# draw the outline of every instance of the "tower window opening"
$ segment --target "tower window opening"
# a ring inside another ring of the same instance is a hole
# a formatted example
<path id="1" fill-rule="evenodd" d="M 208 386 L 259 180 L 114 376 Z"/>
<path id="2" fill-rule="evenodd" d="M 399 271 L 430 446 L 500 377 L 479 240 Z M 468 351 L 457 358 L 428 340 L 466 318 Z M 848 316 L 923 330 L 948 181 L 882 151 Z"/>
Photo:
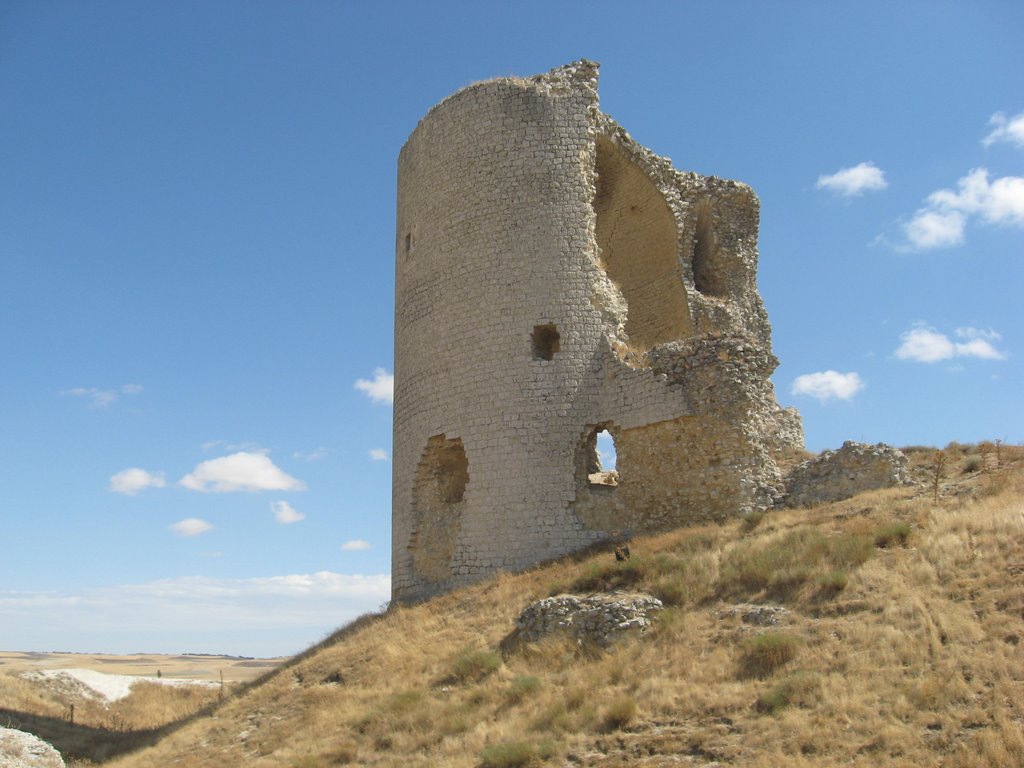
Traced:
<path id="1" fill-rule="evenodd" d="M 616 487 L 619 483 L 619 474 L 617 468 L 617 451 L 614 437 L 606 426 L 598 426 L 590 429 L 583 440 L 582 449 L 583 471 L 586 478 L 586 484 L 592 487 Z"/>
<path id="2" fill-rule="evenodd" d="M 535 326 L 531 335 L 533 358 L 539 360 L 544 360 L 549 361 L 553 359 L 554 354 L 560 352 L 560 335 L 555 324 L 544 324 Z"/>
<path id="3" fill-rule="evenodd" d="M 404 241 L 404 251 L 407 258 L 411 253 L 412 238 L 411 233 L 406 233 Z"/>

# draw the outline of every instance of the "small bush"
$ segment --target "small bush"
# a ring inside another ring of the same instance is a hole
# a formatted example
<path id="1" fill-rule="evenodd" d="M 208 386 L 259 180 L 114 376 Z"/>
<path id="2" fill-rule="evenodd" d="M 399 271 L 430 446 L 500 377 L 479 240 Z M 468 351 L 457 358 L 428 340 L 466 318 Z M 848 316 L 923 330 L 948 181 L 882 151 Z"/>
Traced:
<path id="1" fill-rule="evenodd" d="M 759 695 L 756 705 L 758 711 L 774 715 L 784 708 L 791 705 L 806 706 L 812 706 L 816 700 L 820 686 L 820 682 L 817 676 L 810 672 L 800 671 L 786 676 L 771 688 Z"/>
<path id="2" fill-rule="evenodd" d="M 441 682 L 449 684 L 457 684 L 469 682 L 478 682 L 499 669 L 502 664 L 501 655 L 492 651 L 467 647 L 452 659 L 449 674 Z"/>
<path id="3" fill-rule="evenodd" d="M 548 706 L 532 719 L 529 725 L 530 730 L 536 732 L 547 732 L 565 730 L 569 727 L 569 718 L 566 704 L 559 701 Z"/>
<path id="4" fill-rule="evenodd" d="M 755 509 L 747 512 L 741 515 L 741 531 L 744 533 L 751 533 L 761 522 L 765 515 L 765 509 Z"/>
<path id="5" fill-rule="evenodd" d="M 643 580 L 646 574 L 645 564 L 642 558 L 635 558 L 624 562 L 608 561 L 590 564 L 584 571 L 569 587 L 569 592 L 608 592 L 631 587 Z"/>
<path id="6" fill-rule="evenodd" d="M 767 677 L 780 667 L 792 660 L 796 655 L 798 643 L 795 637 L 782 633 L 771 632 L 759 634 L 746 643 L 740 662 L 741 674 L 745 677 L 755 677 L 760 678 Z"/>
<path id="7" fill-rule="evenodd" d="M 845 589 L 848 583 L 848 574 L 844 571 L 836 569 L 818 578 L 818 597 L 825 598 L 833 597 Z"/>
<path id="8" fill-rule="evenodd" d="M 527 742 L 517 741 L 496 744 L 485 748 L 481 754 L 481 768 L 518 768 L 536 763 L 537 753 L 533 746 Z"/>
<path id="9" fill-rule="evenodd" d="M 979 454 L 971 454 L 966 457 L 962 471 L 963 474 L 968 474 L 975 473 L 984 469 L 985 468 L 985 464 L 983 456 Z"/>
<path id="10" fill-rule="evenodd" d="M 865 536 L 849 534 L 827 538 L 828 546 L 828 551 L 825 559 L 831 564 L 843 568 L 853 568 L 861 565 L 869 559 L 874 553 L 871 539 Z"/>
<path id="11" fill-rule="evenodd" d="M 531 676 L 519 676 L 514 679 L 508 692 L 507 697 L 510 703 L 517 703 L 534 694 L 540 689 L 541 685 L 540 681 L 537 677 Z"/>
<path id="12" fill-rule="evenodd" d="M 602 714 L 600 724 L 601 730 L 606 733 L 621 729 L 632 721 L 636 713 L 636 701 L 628 695 L 621 695 L 612 701 Z"/>
<path id="13" fill-rule="evenodd" d="M 799 528 L 767 541 L 743 541 L 726 553 L 722 561 L 719 589 L 722 594 L 767 592 L 781 598 L 787 597 L 818 577 L 832 571 L 844 571 L 860 565 L 870 557 L 874 548 L 870 538 L 849 534 L 828 537 L 813 528 Z"/>
<path id="14" fill-rule="evenodd" d="M 874 545 L 880 548 L 888 548 L 894 545 L 905 546 L 911 532 L 911 527 L 909 523 L 901 522 L 895 522 L 879 528 L 875 533 L 874 538 Z"/>

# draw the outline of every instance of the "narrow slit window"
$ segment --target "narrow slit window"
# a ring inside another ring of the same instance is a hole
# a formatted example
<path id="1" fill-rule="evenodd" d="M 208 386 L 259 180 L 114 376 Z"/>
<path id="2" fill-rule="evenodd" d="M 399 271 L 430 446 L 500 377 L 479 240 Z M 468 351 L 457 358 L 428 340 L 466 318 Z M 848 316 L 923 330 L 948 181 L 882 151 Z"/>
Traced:
<path id="1" fill-rule="evenodd" d="M 533 355 L 534 359 L 550 361 L 556 353 L 560 352 L 560 335 L 555 324 L 544 324 L 535 326 L 531 335 L 532 347 Z"/>
<path id="2" fill-rule="evenodd" d="M 408 257 L 411 253 L 412 237 L 410 232 L 405 235 L 404 246 L 405 256 Z"/>

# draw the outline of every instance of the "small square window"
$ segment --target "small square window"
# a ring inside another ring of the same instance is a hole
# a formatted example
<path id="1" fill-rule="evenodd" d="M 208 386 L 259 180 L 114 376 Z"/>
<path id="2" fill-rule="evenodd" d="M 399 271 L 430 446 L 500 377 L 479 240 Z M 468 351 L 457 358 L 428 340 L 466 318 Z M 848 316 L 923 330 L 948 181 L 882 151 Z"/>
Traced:
<path id="1" fill-rule="evenodd" d="M 560 336 L 556 327 L 553 323 L 535 326 L 531 335 L 533 355 L 534 359 L 551 361 L 553 358 L 554 354 L 560 351 Z"/>

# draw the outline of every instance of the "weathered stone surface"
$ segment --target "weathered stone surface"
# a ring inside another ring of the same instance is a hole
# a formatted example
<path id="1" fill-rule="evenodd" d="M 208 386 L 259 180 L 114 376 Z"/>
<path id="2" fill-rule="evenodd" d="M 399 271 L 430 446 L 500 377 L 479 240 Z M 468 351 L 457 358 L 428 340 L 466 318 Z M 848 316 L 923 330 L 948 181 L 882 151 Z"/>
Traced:
<path id="1" fill-rule="evenodd" d="M 907 484 L 911 482 L 907 470 L 907 458 L 901 451 L 882 443 L 870 445 L 847 440 L 839 450 L 826 451 L 815 458 L 804 462 L 794 468 L 786 478 L 786 494 L 783 500 L 784 505 L 791 507 L 807 506 L 845 499 L 865 491 Z"/>
<path id="2" fill-rule="evenodd" d="M 64 768 L 65 764 L 61 756 L 51 745 L 29 733 L 5 727 L 0 727 L 0 768 Z"/>
<path id="3" fill-rule="evenodd" d="M 399 157 L 397 214 L 393 498 L 393 598 L 419 600 L 505 569 L 520 569 L 614 537 L 733 517 L 772 506 L 783 489 L 774 452 L 803 446 L 799 415 L 778 405 L 769 376 L 776 366 L 767 316 L 756 286 L 759 201 L 743 183 L 679 171 L 636 141 L 598 108 L 598 64 L 583 60 L 532 78 L 504 78 L 470 85 L 432 108 L 410 136 Z M 603 482 L 595 442 L 602 429 L 615 439 L 617 483 Z"/>
<path id="4" fill-rule="evenodd" d="M 560 632 L 566 633 L 581 641 L 604 646 L 611 644 L 625 632 L 647 630 L 653 615 L 664 607 L 661 601 L 647 594 L 614 592 L 613 593 L 584 596 L 574 595 L 561 595 L 536 601 L 524 609 L 516 621 L 520 639 L 533 642 L 551 633 Z"/>

